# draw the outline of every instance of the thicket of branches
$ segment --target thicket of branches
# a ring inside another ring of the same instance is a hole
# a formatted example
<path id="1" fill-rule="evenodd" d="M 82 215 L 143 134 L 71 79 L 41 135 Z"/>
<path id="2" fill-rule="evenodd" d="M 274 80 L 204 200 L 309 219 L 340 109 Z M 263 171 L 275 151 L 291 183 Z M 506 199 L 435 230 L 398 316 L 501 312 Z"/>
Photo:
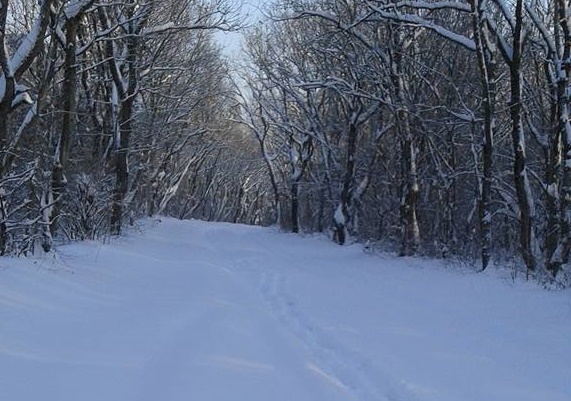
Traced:
<path id="1" fill-rule="evenodd" d="M 571 8 L 569 0 L 482 0 L 422 1 L 278 0 L 268 10 L 268 21 L 249 30 L 245 38 L 244 61 L 235 80 L 212 34 L 217 30 L 233 30 L 240 25 L 235 8 L 223 0 L 41 0 L 0 0 L 0 254 L 29 252 L 39 245 L 49 252 L 55 239 L 85 239 L 120 233 L 129 221 L 142 215 L 162 214 L 257 224 L 277 224 L 292 231 L 327 232 L 339 245 L 354 239 L 394 245 L 402 255 L 424 254 L 477 259 L 484 270 L 493 258 L 511 257 L 528 272 L 558 277 L 568 274 L 571 248 Z"/>
<path id="2" fill-rule="evenodd" d="M 233 6 L 221 0 L 127 0 L 123 1 L 65 0 L 0 0 L 0 254 L 27 253 L 40 246 L 46 251 L 52 249 L 55 237 L 60 240 L 95 238 L 119 233 L 131 219 L 144 215 L 169 214 L 184 218 L 192 217 L 236 221 L 256 221 L 245 204 L 247 177 L 260 164 L 234 154 L 244 136 L 230 122 L 237 104 L 232 98 L 228 68 L 214 37 L 214 31 L 235 29 L 240 22 Z"/>
<path id="3" fill-rule="evenodd" d="M 546 272 L 554 278 L 567 268 L 571 246 L 571 132 L 569 109 L 571 82 L 571 8 L 568 0 L 351 1 L 347 0 L 280 0 L 269 10 L 270 22 L 251 31 L 246 44 L 249 62 L 242 72 L 248 89 L 243 100 L 244 123 L 254 134 L 266 164 L 275 212 L 280 224 L 298 230 L 329 230 L 341 245 L 350 237 L 396 244 L 402 255 L 427 254 L 476 258 L 485 270 L 494 255 L 513 256 L 529 272 Z"/>

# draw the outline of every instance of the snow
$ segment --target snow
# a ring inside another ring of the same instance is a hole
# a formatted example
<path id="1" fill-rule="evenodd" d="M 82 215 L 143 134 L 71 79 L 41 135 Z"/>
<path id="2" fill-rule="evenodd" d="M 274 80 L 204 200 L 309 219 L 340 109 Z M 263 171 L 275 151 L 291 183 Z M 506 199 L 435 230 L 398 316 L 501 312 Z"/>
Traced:
<path id="1" fill-rule="evenodd" d="M 8 64 L 9 68 L 9 72 L 4 74 L 7 76 L 11 76 L 17 72 L 22 66 L 25 61 L 29 56 L 37 42 L 40 40 L 43 33 L 42 30 L 42 19 L 38 17 L 34 23 L 30 31 L 27 35 L 22 41 L 19 46 L 12 58 Z"/>
<path id="2" fill-rule="evenodd" d="M 571 400 L 571 291 L 545 291 L 535 284 L 509 280 L 496 270 L 479 274 L 433 262 L 364 252 L 359 245 L 340 247 L 323 237 L 301 237 L 265 228 L 165 219 L 144 221 L 140 230 L 106 244 L 87 242 L 59 247 L 58 253 L 34 259 L 0 258 L 0 399 L 18 401 L 39 400 L 126 401 L 186 400 L 315 401 L 323 400 L 396 401 L 567 401 Z"/>
<path id="3" fill-rule="evenodd" d="M 334 220 L 337 224 L 341 225 L 345 225 L 346 221 L 345 222 L 345 217 L 343 211 L 342 205 L 340 204 L 339 204 L 335 211 L 334 216 Z"/>
<path id="4" fill-rule="evenodd" d="M 559 187 L 557 183 L 555 181 L 554 183 L 550 183 L 547 187 L 547 192 L 549 196 L 555 199 L 559 199 Z"/>
<path id="5" fill-rule="evenodd" d="M 75 18 L 83 12 L 84 12 L 86 8 L 90 6 L 93 2 L 93 0 L 76 0 L 68 3 L 64 12 L 67 19 Z"/>
<path id="6" fill-rule="evenodd" d="M 460 45 L 471 51 L 475 51 L 476 47 L 475 42 L 471 39 L 465 36 L 450 30 L 443 26 L 437 24 L 430 20 L 425 19 L 417 15 L 411 14 L 404 14 L 384 11 L 381 7 L 374 6 L 369 4 L 369 8 L 376 13 L 376 17 L 381 19 L 392 20 L 404 23 L 409 23 L 433 31 L 439 35 Z M 418 2 L 418 8 L 432 9 L 432 5 L 429 2 Z M 463 11 L 467 11 L 467 7 L 450 7 Z M 436 8 L 442 8 L 442 4 L 436 3 Z M 447 2 L 443 5 L 448 6 L 453 4 Z"/>
<path id="7" fill-rule="evenodd" d="M 164 24 L 155 26 L 148 28 L 143 29 L 142 31 L 142 35 L 149 35 L 167 32 L 178 28 L 173 22 L 171 22 Z M 179 29 L 190 29 L 187 27 L 182 27 Z"/>
<path id="8" fill-rule="evenodd" d="M 18 106 L 23 103 L 29 104 L 30 105 L 34 104 L 34 101 L 30 96 L 28 92 L 24 92 L 22 93 L 18 93 L 13 99 L 11 105 L 12 109 Z"/>

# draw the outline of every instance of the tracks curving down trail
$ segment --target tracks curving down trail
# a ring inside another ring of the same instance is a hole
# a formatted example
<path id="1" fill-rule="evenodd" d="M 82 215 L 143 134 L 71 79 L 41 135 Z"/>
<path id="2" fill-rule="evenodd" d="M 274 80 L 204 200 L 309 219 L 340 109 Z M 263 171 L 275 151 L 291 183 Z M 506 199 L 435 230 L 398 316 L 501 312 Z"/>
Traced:
<path id="1" fill-rule="evenodd" d="M 262 297 L 272 312 L 285 328 L 295 334 L 309 350 L 314 360 L 310 367 L 315 372 L 340 387 L 349 391 L 356 400 L 367 401 L 418 401 L 418 396 L 398 382 L 387 373 L 381 374 L 378 368 L 373 366 L 375 362 L 355 350 L 351 350 L 331 337 L 326 331 L 321 329 L 317 322 L 311 320 L 296 303 L 292 296 L 287 294 L 287 284 L 285 276 L 278 272 L 266 272 L 261 273 L 260 292 Z"/>

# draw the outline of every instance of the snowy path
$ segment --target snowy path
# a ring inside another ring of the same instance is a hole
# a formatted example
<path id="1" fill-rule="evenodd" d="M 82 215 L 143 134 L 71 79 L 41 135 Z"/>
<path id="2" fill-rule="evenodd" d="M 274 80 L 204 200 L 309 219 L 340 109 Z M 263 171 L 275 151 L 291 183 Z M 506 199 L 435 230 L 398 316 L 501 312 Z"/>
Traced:
<path id="1" fill-rule="evenodd" d="M 143 234 L 134 234 L 108 245 L 89 243 L 61 247 L 59 259 L 39 261 L 0 259 L 0 289 L 0 400 L 13 401 L 127 401 L 226 400 L 271 401 L 508 401 L 571 401 L 571 293 L 544 292 L 531 284 L 511 284 L 492 273 L 476 275 L 448 271 L 431 263 L 364 254 L 357 246 L 340 248 L 321 238 L 300 238 L 266 229 L 165 219 L 160 223 L 148 221 Z"/>

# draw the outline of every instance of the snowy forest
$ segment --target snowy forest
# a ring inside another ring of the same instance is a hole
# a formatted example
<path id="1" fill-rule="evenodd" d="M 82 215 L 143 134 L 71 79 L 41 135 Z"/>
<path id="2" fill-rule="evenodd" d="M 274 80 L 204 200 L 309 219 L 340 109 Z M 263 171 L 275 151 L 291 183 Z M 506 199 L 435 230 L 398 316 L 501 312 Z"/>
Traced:
<path id="1" fill-rule="evenodd" d="M 554 277 L 567 272 L 571 246 L 571 7 L 569 0 L 478 0 L 426 1 L 279 0 L 265 6 L 262 22 L 250 25 L 240 14 L 240 3 L 221 0 L 0 0 L 0 254 L 24 255 L 41 248 L 48 253 L 58 242 L 103 238 L 121 233 L 135 218 L 157 215 L 275 226 L 294 232 L 324 232 L 340 245 L 358 240 L 391 249 L 403 256 L 423 255 L 476 261 L 483 270 L 493 261 L 509 261 L 531 273 Z M 218 31 L 240 31 L 244 39 L 239 59 L 229 59 L 215 38 Z"/>

